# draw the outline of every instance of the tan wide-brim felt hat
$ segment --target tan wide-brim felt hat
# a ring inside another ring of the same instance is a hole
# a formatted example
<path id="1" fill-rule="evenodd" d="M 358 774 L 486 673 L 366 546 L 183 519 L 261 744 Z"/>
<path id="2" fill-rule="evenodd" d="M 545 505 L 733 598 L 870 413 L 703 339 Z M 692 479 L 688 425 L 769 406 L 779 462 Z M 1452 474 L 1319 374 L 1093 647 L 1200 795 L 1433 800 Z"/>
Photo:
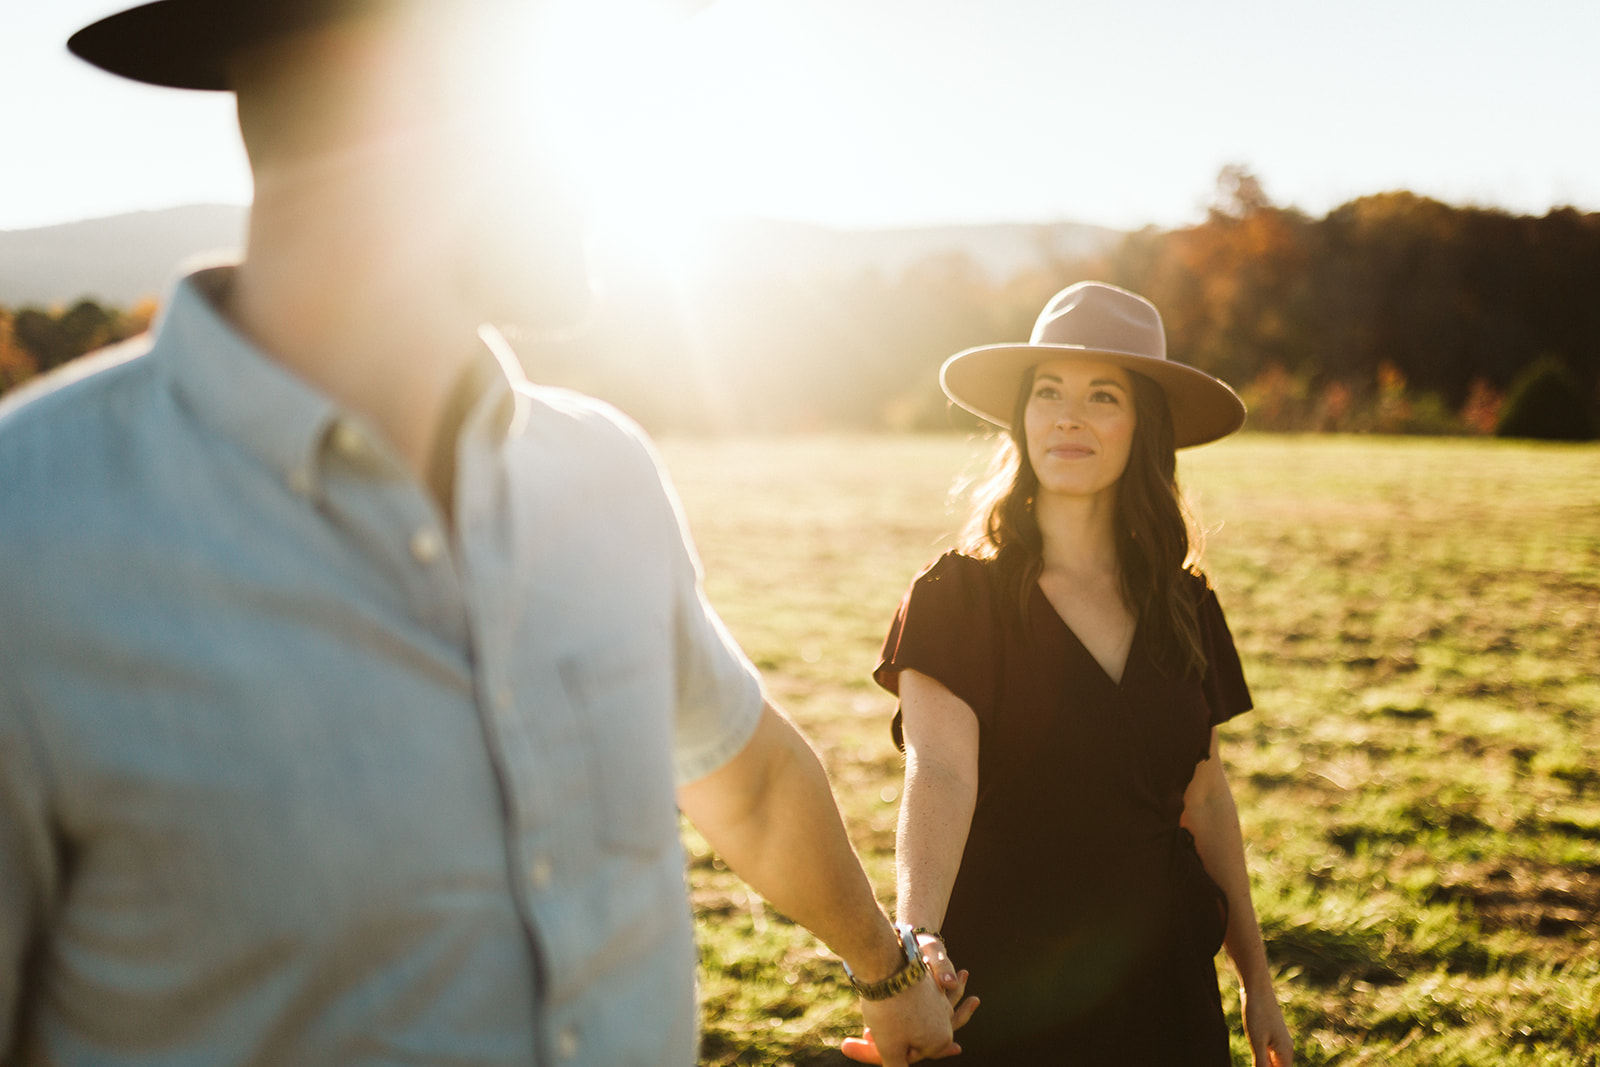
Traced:
<path id="1" fill-rule="evenodd" d="M 1038 364 L 1051 360 L 1074 359 L 1114 364 L 1152 379 L 1164 390 L 1171 414 L 1176 448 L 1189 447 L 1215 441 L 1236 431 L 1245 423 L 1246 405 L 1227 384 L 1197 369 L 1167 358 L 1165 334 L 1157 308 L 1141 296 L 1106 283 L 1083 281 L 1054 295 L 1038 318 L 1029 343 L 997 344 L 967 349 L 949 358 L 941 368 L 940 381 L 945 394 L 956 404 L 990 422 L 1009 428 L 1023 376 Z"/>

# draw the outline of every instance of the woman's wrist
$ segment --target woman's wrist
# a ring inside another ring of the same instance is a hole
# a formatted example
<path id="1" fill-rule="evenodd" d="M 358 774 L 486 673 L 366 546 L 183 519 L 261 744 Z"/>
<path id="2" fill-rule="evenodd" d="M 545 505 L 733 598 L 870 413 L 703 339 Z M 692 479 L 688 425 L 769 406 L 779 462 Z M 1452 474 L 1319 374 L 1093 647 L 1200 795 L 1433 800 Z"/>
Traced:
<path id="1" fill-rule="evenodd" d="M 1246 998 L 1255 998 L 1262 997 L 1275 999 L 1276 995 L 1272 972 L 1263 957 L 1257 966 L 1246 969 L 1241 969 L 1239 977 L 1240 993 Z"/>

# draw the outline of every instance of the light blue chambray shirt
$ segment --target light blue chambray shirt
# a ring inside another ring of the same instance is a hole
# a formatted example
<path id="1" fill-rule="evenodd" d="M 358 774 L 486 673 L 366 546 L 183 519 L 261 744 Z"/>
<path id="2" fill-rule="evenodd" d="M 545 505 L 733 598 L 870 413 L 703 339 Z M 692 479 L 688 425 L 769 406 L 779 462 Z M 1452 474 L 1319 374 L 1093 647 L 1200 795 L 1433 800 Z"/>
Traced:
<path id="1" fill-rule="evenodd" d="M 251 348 L 212 308 L 226 267 L 181 282 L 150 350 L 95 357 L 0 408 L 0 1060 L 31 1064 L 691 1064 L 695 1057 L 694 953 L 673 787 L 716 769 L 743 746 L 760 715 L 760 683 L 706 603 L 674 499 L 641 432 L 598 401 L 530 385 L 504 366 L 461 432 L 453 527 L 373 430 Z"/>

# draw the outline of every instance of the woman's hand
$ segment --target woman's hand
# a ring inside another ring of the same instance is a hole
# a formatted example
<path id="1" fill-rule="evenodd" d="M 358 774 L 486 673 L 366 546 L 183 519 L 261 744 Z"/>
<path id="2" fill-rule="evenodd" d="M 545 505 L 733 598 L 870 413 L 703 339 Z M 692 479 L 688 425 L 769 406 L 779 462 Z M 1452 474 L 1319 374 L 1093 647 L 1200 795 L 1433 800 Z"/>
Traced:
<path id="1" fill-rule="evenodd" d="M 1292 1043 L 1286 1022 L 1276 998 L 1270 991 L 1252 996 L 1244 994 L 1243 1013 L 1246 1034 L 1252 1050 L 1254 1067 L 1292 1067 L 1293 1059 Z"/>
<path id="2" fill-rule="evenodd" d="M 968 1021 L 978 1005 L 978 997 L 963 998 L 968 978 L 968 972 L 964 970 L 957 971 L 949 957 L 942 938 L 933 933 L 923 933 L 916 936 L 926 965 L 937 985 L 949 1001 L 954 1013 L 953 1027 L 958 1028 Z"/>
<path id="3" fill-rule="evenodd" d="M 948 955 L 942 940 L 936 935 L 925 933 L 918 935 L 918 943 L 925 961 L 938 989 L 944 994 L 953 1011 L 952 1028 L 957 1030 L 970 1020 L 980 1002 L 975 996 L 963 998 L 968 978 L 968 971 L 956 970 Z M 846 1038 L 840 1047 L 845 1056 L 858 1062 L 877 1065 L 883 1062 L 869 1029 L 864 1030 L 861 1038 Z M 931 1058 L 938 1058 L 958 1054 L 960 1049 L 958 1044 L 952 1044 L 949 1049 Z"/>

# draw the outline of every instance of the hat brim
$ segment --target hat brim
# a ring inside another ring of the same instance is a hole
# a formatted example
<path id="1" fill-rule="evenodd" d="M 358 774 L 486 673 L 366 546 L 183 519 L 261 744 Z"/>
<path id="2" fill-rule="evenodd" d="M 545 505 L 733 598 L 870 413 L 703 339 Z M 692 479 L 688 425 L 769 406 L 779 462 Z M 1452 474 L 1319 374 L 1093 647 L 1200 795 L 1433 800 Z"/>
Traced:
<path id="1" fill-rule="evenodd" d="M 1145 355 L 1067 345 L 1029 344 L 996 344 L 967 349 L 947 359 L 940 370 L 940 383 L 946 395 L 960 407 L 994 424 L 1009 428 L 1023 375 L 1042 361 L 1065 359 L 1110 363 L 1142 374 L 1156 382 L 1165 392 L 1173 423 L 1175 447 L 1184 448 L 1209 443 L 1239 430 L 1246 420 L 1244 401 L 1224 382 L 1185 364 Z"/>
<path id="2" fill-rule="evenodd" d="M 216 0 L 154 0 L 98 20 L 74 33 L 66 44 L 74 55 L 108 72 L 148 84 L 181 89 L 230 91 L 229 61 L 240 48 L 280 35 L 293 33 L 342 16 L 380 8 L 384 0 L 266 0 L 256 3 L 221 3 Z M 715 0 L 663 0 L 666 7 L 685 18 L 712 4 Z"/>
<path id="3" fill-rule="evenodd" d="M 224 5 L 213 0 L 157 0 L 104 17 L 74 33 L 67 43 L 71 53 L 103 70 L 144 83 L 173 88 L 228 91 L 228 60 L 241 46 L 315 22 L 314 6 L 302 3 Z"/>

